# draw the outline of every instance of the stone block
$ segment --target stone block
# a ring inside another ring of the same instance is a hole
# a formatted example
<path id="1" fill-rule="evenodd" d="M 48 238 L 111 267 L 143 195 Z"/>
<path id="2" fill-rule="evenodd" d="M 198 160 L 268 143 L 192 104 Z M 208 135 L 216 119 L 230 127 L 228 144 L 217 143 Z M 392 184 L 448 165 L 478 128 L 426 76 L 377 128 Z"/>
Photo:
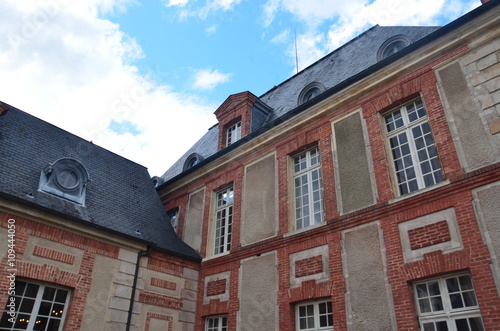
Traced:
<path id="1" fill-rule="evenodd" d="M 183 289 L 181 292 L 181 298 L 184 299 L 195 301 L 196 301 L 197 296 L 197 292 L 196 291 L 186 290 L 188 289 Z"/>
<path id="2" fill-rule="evenodd" d="M 128 315 L 128 311 L 115 310 L 111 310 L 111 314 L 110 319 L 112 322 L 126 323 L 127 321 Z M 132 324 L 134 324 L 134 322 L 135 316 L 132 316 Z"/>
<path id="3" fill-rule="evenodd" d="M 500 133 L 500 119 L 499 119 L 492 121 L 488 123 L 490 130 L 490 132 L 494 135 Z"/>
<path id="4" fill-rule="evenodd" d="M 197 281 L 199 276 L 199 272 L 195 270 L 188 268 L 184 268 L 183 271 L 183 277 L 187 279 L 194 280 L 196 280 Z"/>
<path id="5" fill-rule="evenodd" d="M 137 261 L 137 252 L 130 251 L 122 248 L 120 248 L 118 256 L 119 261 L 120 260 L 125 261 L 135 264 Z"/>
<path id="6" fill-rule="evenodd" d="M 116 297 L 112 297 L 110 301 L 110 303 L 109 307 L 115 309 L 124 311 L 128 311 L 130 304 L 130 300 L 128 299 Z"/>
<path id="7" fill-rule="evenodd" d="M 127 299 L 130 299 L 132 291 L 132 287 L 118 284 L 116 287 L 116 289 L 115 296 Z"/>
<path id="8" fill-rule="evenodd" d="M 500 89 L 500 73 L 499 76 L 490 80 L 486 82 L 485 83 L 484 85 L 488 92 L 491 92 L 489 93 L 496 91 Z"/>
<path id="9" fill-rule="evenodd" d="M 125 261 L 121 261 L 119 269 L 119 271 L 128 274 L 133 275 L 135 274 L 135 270 L 136 264 Z"/>
<path id="10" fill-rule="evenodd" d="M 179 314 L 179 321 L 182 322 L 194 323 L 195 321 L 195 313 L 192 312 L 182 311 Z"/>
<path id="11" fill-rule="evenodd" d="M 477 66 L 477 68 L 481 71 L 493 65 L 497 62 L 497 59 L 496 54 L 493 53 L 481 59 L 476 62 Z"/>

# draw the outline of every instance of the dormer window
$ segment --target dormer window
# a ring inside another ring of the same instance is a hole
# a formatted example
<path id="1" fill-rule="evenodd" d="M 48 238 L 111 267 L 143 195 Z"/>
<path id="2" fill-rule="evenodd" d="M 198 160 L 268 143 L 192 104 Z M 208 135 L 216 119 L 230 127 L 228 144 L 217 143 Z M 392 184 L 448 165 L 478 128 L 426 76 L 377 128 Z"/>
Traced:
<path id="1" fill-rule="evenodd" d="M 49 193 L 60 197 L 83 205 L 85 201 L 86 186 L 89 181 L 87 171 L 81 163 L 73 159 L 67 158 L 63 158 L 52 164 L 45 166 L 41 173 L 39 185 L 39 190 L 43 192 Z"/>
<path id="2" fill-rule="evenodd" d="M 193 167 L 198 164 L 203 160 L 203 157 L 197 153 L 193 153 L 187 158 L 184 164 L 183 171 Z"/>
<path id="3" fill-rule="evenodd" d="M 320 94 L 325 91 L 325 87 L 320 83 L 316 82 L 313 82 L 305 87 L 301 92 L 298 99 L 298 105 L 302 104 L 312 99 Z"/>
<path id="4" fill-rule="evenodd" d="M 226 146 L 228 146 L 234 143 L 240 139 L 241 139 L 241 121 L 240 121 L 228 127 L 226 134 Z"/>
<path id="5" fill-rule="evenodd" d="M 379 49 L 377 56 L 378 61 L 380 61 L 394 54 L 404 48 L 410 44 L 410 40 L 405 36 L 403 35 L 398 35 L 392 37 L 385 41 Z"/>

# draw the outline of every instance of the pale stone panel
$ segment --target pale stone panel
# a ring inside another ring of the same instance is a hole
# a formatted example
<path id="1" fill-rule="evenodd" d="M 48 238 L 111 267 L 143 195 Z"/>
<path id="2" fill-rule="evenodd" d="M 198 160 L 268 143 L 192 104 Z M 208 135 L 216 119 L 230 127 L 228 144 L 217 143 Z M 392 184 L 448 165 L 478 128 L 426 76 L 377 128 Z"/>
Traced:
<path id="1" fill-rule="evenodd" d="M 266 330 L 277 330 L 278 326 L 277 319 L 278 308 L 277 303 L 278 277 L 277 270 L 277 255 L 275 251 L 261 256 L 254 257 L 241 261 L 240 272 L 240 287 L 239 291 L 240 309 L 238 316 L 238 325 L 237 329 L 243 331 Z"/>
<path id="2" fill-rule="evenodd" d="M 202 236 L 203 213 L 204 207 L 204 201 L 205 191 L 204 189 L 191 194 L 189 198 L 184 224 L 183 240 L 189 245 L 196 250 L 201 250 Z"/>
<path id="3" fill-rule="evenodd" d="M 491 267 L 493 272 L 498 292 L 500 297 L 500 197 L 500 181 L 480 188 L 473 191 L 475 209 L 482 236 L 484 241 L 487 245 L 492 259 L 492 263 Z"/>
<path id="4" fill-rule="evenodd" d="M 105 330 L 105 322 L 110 320 L 111 312 L 108 307 L 112 294 L 115 290 L 113 282 L 114 274 L 118 267 L 118 261 L 114 259 L 100 255 L 96 255 L 92 272 L 92 285 L 88 294 L 83 317 L 81 329 L 83 331 Z M 118 319 L 123 318 L 123 315 L 119 316 L 113 318 Z M 126 323 L 126 314 L 125 319 L 122 323 Z"/>
<path id="5" fill-rule="evenodd" d="M 396 330 L 392 295 L 387 277 L 385 249 L 382 243 L 380 226 L 378 222 L 368 223 L 342 232 L 343 251 L 342 253 L 344 274 L 346 279 L 346 300 L 348 329 L 354 331 Z"/>
<path id="6" fill-rule="evenodd" d="M 241 235 L 241 243 L 244 245 L 268 238 L 276 235 L 277 229 L 276 212 L 277 206 L 276 191 L 277 193 L 276 182 L 276 174 L 275 155 L 273 154 L 246 167 L 242 208 Z"/>
<path id="7" fill-rule="evenodd" d="M 163 295 L 167 295 L 173 297 L 180 298 L 183 283 L 184 283 L 183 279 L 175 276 L 159 272 L 153 270 L 143 269 L 144 276 L 143 277 L 145 285 L 144 288 L 145 290 L 158 293 Z M 175 290 L 157 286 L 151 284 L 151 278 L 156 278 L 174 283 L 176 286 Z"/>
<path id="8" fill-rule="evenodd" d="M 297 287 L 302 285 L 302 282 L 307 281 L 314 280 L 317 282 L 329 280 L 330 276 L 329 261 L 329 254 L 328 245 L 321 246 L 306 250 L 291 254 L 290 254 L 289 258 L 290 264 L 290 287 Z M 323 266 L 323 271 L 319 273 L 297 278 L 296 276 L 296 263 L 301 260 L 313 257 L 321 255 Z"/>
<path id="9" fill-rule="evenodd" d="M 204 281 L 204 285 L 203 304 L 209 304 L 211 300 L 219 299 L 221 302 L 230 300 L 229 299 L 230 281 L 230 272 L 224 272 L 222 273 L 206 276 Z M 207 293 L 208 284 L 213 281 L 217 281 L 220 280 L 224 280 L 226 285 L 226 291 L 223 293 L 216 295 L 208 296 Z"/>
<path id="10" fill-rule="evenodd" d="M 475 102 L 470 89 L 469 88 L 464 74 L 459 63 L 455 62 L 437 71 L 442 99 L 445 103 L 445 110 L 454 138 L 461 162 L 464 168 L 469 171 L 482 167 L 495 162 L 498 158 L 498 154 L 493 147 L 491 137 L 488 133 L 489 130 L 483 122 L 478 104 L 480 101 Z"/>
<path id="11" fill-rule="evenodd" d="M 366 207 L 373 204 L 375 200 L 370 172 L 370 165 L 368 159 L 369 152 L 367 150 L 361 117 L 358 111 L 349 116 L 333 123 L 334 141 L 335 141 L 334 148 L 337 187 L 340 192 L 338 195 L 339 203 L 342 213 L 346 213 Z"/>
<path id="12" fill-rule="evenodd" d="M 34 236 L 29 236 L 28 243 L 25 252 L 23 256 L 23 261 L 29 262 L 37 264 L 47 264 L 56 266 L 60 269 L 69 272 L 78 274 L 83 256 L 83 250 L 42 238 Z M 39 256 L 34 255 L 33 253 L 35 246 L 39 246 L 68 254 L 75 256 L 74 264 L 70 264 Z"/>
<path id="13" fill-rule="evenodd" d="M 160 319 L 152 318 L 150 320 L 150 326 L 149 330 L 168 330 L 169 325 L 169 321 Z"/>

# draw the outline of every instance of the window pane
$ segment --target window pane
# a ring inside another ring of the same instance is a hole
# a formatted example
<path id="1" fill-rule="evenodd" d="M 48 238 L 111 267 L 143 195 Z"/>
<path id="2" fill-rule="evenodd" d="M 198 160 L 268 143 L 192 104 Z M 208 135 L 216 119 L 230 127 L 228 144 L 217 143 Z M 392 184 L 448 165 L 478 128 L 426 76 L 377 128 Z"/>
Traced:
<path id="1" fill-rule="evenodd" d="M 420 301 L 419 299 L 419 304 L 420 312 L 423 313 L 431 312 L 431 308 L 430 301 L 429 299 L 421 299 Z"/>
<path id="2" fill-rule="evenodd" d="M 440 291 L 438 282 L 437 281 L 433 281 L 428 283 L 427 282 L 429 289 L 429 294 L 432 295 L 440 295 Z"/>
<path id="3" fill-rule="evenodd" d="M 417 294 L 419 298 L 426 297 L 428 296 L 428 293 L 426 284 L 420 284 L 416 286 L 417 292 Z"/>
<path id="4" fill-rule="evenodd" d="M 472 331 L 484 331 L 484 328 L 481 317 L 474 317 L 468 319 L 470 324 L 470 327 Z"/>
<path id="5" fill-rule="evenodd" d="M 448 329 L 447 322 L 443 321 L 439 322 L 437 322 L 436 325 L 436 330 L 439 331 L 448 331 Z"/>
<path id="6" fill-rule="evenodd" d="M 46 330 L 46 329 L 48 322 L 48 318 L 44 317 L 37 317 L 35 323 L 33 330 L 42 330 L 42 331 Z M 52 328 L 51 330 L 53 330 Z"/>
<path id="7" fill-rule="evenodd" d="M 424 331 L 436 331 L 434 324 L 435 323 L 426 323 L 422 326 L 424 326 Z"/>

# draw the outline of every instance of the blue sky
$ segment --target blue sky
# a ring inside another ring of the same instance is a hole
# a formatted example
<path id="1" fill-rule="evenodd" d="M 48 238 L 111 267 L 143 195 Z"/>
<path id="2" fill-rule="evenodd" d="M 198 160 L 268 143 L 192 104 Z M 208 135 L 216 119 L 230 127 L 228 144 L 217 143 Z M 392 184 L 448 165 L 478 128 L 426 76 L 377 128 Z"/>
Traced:
<path id="1" fill-rule="evenodd" d="M 147 167 L 152 175 L 161 175 L 216 122 L 213 112 L 231 94 L 248 91 L 258 96 L 296 73 L 296 44 L 299 71 L 374 25 L 444 25 L 480 5 L 480 0 L 352 0 L 348 1 L 318 0 L 95 0 L 76 1 L 64 0 L 1 0 L 0 8 L 0 100 L 10 104 Z"/>

